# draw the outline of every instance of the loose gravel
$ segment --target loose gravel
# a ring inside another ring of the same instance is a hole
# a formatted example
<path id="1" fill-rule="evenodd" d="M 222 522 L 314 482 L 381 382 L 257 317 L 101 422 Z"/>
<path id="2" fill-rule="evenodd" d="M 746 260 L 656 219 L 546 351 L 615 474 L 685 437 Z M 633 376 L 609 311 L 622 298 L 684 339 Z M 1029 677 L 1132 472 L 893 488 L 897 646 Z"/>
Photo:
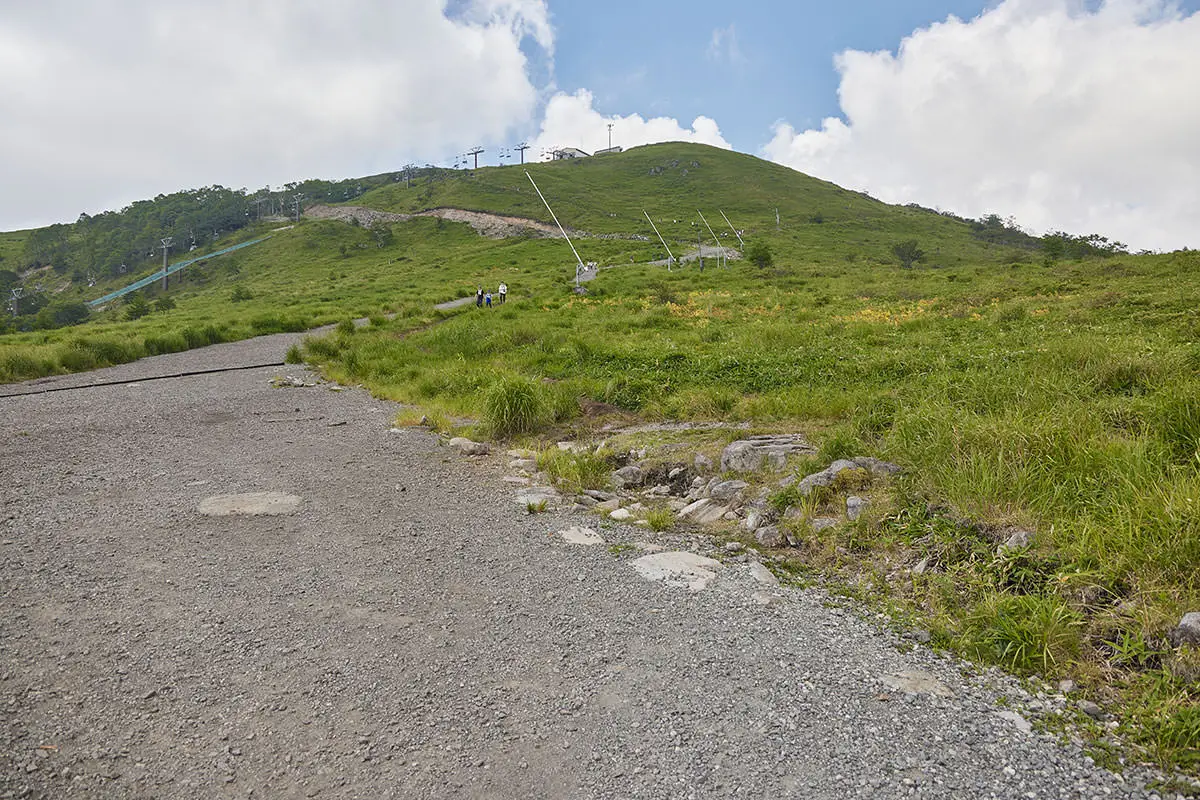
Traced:
<path id="1" fill-rule="evenodd" d="M 41 386 L 130 376 L 136 383 L 0 400 L 0 797 L 69 798 L 518 798 L 966 798 L 1090 798 L 1154 795 L 1093 765 L 1079 750 L 1022 728 L 998 699 L 1020 695 L 1013 682 L 993 674 L 980 678 L 922 648 L 905 653 L 899 637 L 815 590 L 771 589 L 782 600 L 765 606 L 761 573 L 696 537 L 658 535 L 575 511 L 528 515 L 503 479 L 504 455 L 466 459 L 421 430 L 390 431 L 396 407 L 356 391 L 270 386 L 273 376 L 311 376 L 295 366 L 154 381 L 154 375 L 281 357 L 295 337 L 284 335 L 151 359 L 95 374 L 42 381 Z M 641 540 L 726 561 L 703 592 L 646 580 L 631 567 Z M 212 496 L 272 491 L 301 498 L 292 514 L 204 516 L 197 509 Z M 917 672 L 949 693 L 904 693 L 885 677 Z M 557 533 L 576 525 L 596 529 L 608 546 L 573 545 Z"/>

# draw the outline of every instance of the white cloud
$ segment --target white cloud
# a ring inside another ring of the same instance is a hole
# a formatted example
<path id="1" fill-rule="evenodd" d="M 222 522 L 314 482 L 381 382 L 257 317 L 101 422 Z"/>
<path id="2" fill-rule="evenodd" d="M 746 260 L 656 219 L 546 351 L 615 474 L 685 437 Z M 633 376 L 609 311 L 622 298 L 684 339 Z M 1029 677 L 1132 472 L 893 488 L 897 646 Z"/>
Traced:
<path id="1" fill-rule="evenodd" d="M 1006 0 L 967 23 L 954 18 L 915 32 L 903 41 L 897 54 L 846 51 L 835 59 L 841 78 L 839 93 L 844 119 L 827 118 L 819 129 L 800 131 L 780 122 L 763 153 L 773 160 L 893 202 L 919 202 L 974 216 L 998 211 L 1039 232 L 1056 228 L 1076 233 L 1097 232 L 1139 247 L 1167 249 L 1200 244 L 1200 98 L 1195 83 L 1200 71 L 1200 12 L 1187 15 L 1163 0 L 1107 0 L 1092 9 L 1078 0 Z"/>
<path id="2" fill-rule="evenodd" d="M 740 49 L 735 26 L 731 23 L 728 27 L 715 29 L 712 33 L 706 56 L 710 61 L 725 61 L 736 66 L 744 64 L 746 60 Z"/>
<path id="3" fill-rule="evenodd" d="M 62 0 L 0 0 L 0 170 L 5 186 L 0 196 L 0 229 L 39 225 L 109 208 L 162 192 L 215 183 L 252 188 L 310 177 L 344 177 L 392 169 L 411 159 L 436 159 L 479 142 L 498 139 L 529 123 L 540 100 L 521 44 L 529 40 L 548 59 L 555 43 L 545 0 L 465 0 L 448 12 L 446 0 L 255 0 L 217 0 L 199 5 L 181 0 L 121 0 L 93 4 Z"/>
<path id="4" fill-rule="evenodd" d="M 608 147 L 608 124 L 612 124 L 612 145 L 627 148 L 659 142 L 682 141 L 702 143 L 728 149 L 732 147 L 723 137 L 716 122 L 706 116 L 698 116 L 692 123 L 691 128 L 685 128 L 675 119 L 666 117 L 644 118 L 637 114 L 626 116 L 603 116 L 593 108 L 593 95 L 585 88 L 573 94 L 560 93 L 551 98 L 546 109 L 540 132 L 532 144 L 535 153 L 560 147 L 575 147 L 590 153 Z"/>

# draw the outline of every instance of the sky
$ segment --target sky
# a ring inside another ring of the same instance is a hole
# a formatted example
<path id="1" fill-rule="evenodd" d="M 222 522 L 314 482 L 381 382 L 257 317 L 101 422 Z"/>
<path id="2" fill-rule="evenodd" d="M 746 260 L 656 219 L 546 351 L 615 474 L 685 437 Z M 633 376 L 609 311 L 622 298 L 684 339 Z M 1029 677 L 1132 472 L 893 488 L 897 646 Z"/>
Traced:
<path id="1" fill-rule="evenodd" d="M 611 144 L 629 147 L 660 141 L 693 140 L 752 154 L 894 203 L 915 203 L 972 217 L 996 213 L 1039 235 L 1054 230 L 1104 235 L 1138 249 L 1200 248 L 1200 0 L 789 0 L 582 3 L 575 0 L 107 0 L 0 0 L 0 231 L 69 221 L 165 193 L 216 184 L 252 190 L 310 178 L 340 179 L 396 170 L 407 163 L 453 165 L 468 148 L 484 147 L 479 164 L 512 164 L 515 144 L 527 142 L 531 160 L 553 147 L 572 146 L 591 152 Z"/>

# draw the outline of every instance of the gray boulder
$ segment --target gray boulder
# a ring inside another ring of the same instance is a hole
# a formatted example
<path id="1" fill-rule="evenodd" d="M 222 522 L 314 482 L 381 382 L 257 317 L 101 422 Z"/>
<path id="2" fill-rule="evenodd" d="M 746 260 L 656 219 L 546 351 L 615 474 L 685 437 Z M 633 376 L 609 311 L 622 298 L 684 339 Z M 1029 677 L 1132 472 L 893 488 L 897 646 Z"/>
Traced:
<path id="1" fill-rule="evenodd" d="M 642 485 L 645 477 L 642 469 L 634 465 L 630 465 L 617 470 L 613 472 L 611 478 L 614 485 L 618 488 L 624 488 Z"/>
<path id="2" fill-rule="evenodd" d="M 857 520 L 863 512 L 871 503 L 868 499 L 857 496 L 851 496 L 846 499 L 846 511 L 848 519 L 852 521 Z"/>
<path id="3" fill-rule="evenodd" d="M 1188 612 L 1182 618 L 1179 624 L 1168 633 L 1168 639 L 1173 647 L 1179 647 L 1185 644 L 1200 645 L 1200 612 Z"/>
<path id="4" fill-rule="evenodd" d="M 755 539 L 761 546 L 769 548 L 776 548 L 783 547 L 786 542 L 786 537 L 777 526 L 762 526 L 754 532 Z"/>
<path id="5" fill-rule="evenodd" d="M 830 486 L 841 472 L 852 469 L 863 469 L 853 461 L 841 459 L 835 461 L 824 470 L 808 475 L 799 482 L 798 489 L 802 495 L 807 496 L 816 488 Z"/>
<path id="6" fill-rule="evenodd" d="M 710 489 L 709 494 L 712 499 L 722 502 L 727 502 L 739 496 L 749 486 L 746 482 L 738 480 L 731 480 L 718 483 Z"/>
<path id="7" fill-rule="evenodd" d="M 860 468 L 866 469 L 874 475 L 885 476 L 890 476 L 902 472 L 902 468 L 895 464 L 872 457 L 857 457 L 852 460 Z"/>

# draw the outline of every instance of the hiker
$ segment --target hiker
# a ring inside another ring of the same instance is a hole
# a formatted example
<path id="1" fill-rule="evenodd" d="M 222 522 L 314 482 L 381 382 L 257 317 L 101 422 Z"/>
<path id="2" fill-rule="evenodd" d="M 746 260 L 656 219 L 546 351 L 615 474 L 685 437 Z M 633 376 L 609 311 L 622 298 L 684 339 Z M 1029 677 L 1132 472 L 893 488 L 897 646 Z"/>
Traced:
<path id="1" fill-rule="evenodd" d="M 498 286 L 499 304 L 503 304 L 506 302 L 507 288 L 506 283 L 502 282 Z"/>
<path id="2" fill-rule="evenodd" d="M 478 285 L 476 295 L 476 307 L 482 307 L 484 294 L 482 287 Z"/>
<path id="3" fill-rule="evenodd" d="M 492 301 L 493 297 L 491 292 L 489 291 L 484 295 L 484 300 L 486 307 L 490 309 L 492 306 Z"/>

